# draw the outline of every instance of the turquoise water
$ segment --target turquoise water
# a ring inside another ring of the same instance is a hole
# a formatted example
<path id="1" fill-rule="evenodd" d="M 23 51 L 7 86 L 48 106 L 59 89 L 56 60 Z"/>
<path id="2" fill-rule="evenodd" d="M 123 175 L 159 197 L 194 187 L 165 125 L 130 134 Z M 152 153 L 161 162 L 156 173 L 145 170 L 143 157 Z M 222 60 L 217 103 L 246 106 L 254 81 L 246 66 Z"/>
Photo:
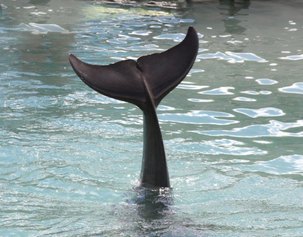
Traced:
<path id="1" fill-rule="evenodd" d="M 303 96 L 303 45 L 303 5 L 298 1 L 241 1 L 233 7 L 218 1 L 182 6 L 178 9 L 160 7 L 107 5 L 89 1 L 68 0 L 64 1 L 15 1 L 5 0 L 1 2 L 0 19 L 0 236 L 225 236 L 303 236 L 303 124 L 301 103 Z M 154 204 L 146 205 L 135 204 L 131 201 L 136 192 L 141 165 L 142 143 L 142 112 L 132 105 L 101 96 L 82 83 L 73 72 L 66 58 L 70 52 L 91 63 L 106 64 L 167 49 L 184 38 L 187 28 L 192 25 L 199 31 L 200 48 L 195 65 L 183 83 L 163 100 L 157 111 L 162 129 L 171 179 L 173 204 L 159 215 L 153 215 Z"/>

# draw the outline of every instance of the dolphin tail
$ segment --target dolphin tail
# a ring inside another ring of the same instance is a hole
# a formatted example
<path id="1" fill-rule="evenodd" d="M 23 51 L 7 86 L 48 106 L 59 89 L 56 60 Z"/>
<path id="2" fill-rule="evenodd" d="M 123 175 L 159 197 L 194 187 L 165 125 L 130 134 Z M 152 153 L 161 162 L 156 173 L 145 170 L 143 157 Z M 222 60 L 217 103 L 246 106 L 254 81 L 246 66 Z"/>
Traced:
<path id="1" fill-rule="evenodd" d="M 77 75 L 91 88 L 104 95 L 120 100 L 132 103 L 136 105 L 144 111 L 151 103 L 155 109 L 163 98 L 183 80 L 191 68 L 195 60 L 198 50 L 198 39 L 196 31 L 193 27 L 189 27 L 187 34 L 183 41 L 177 45 L 163 52 L 140 57 L 137 61 L 131 60 L 120 61 L 116 63 L 104 66 L 88 64 L 80 60 L 75 56 L 71 54 L 69 58 L 70 63 Z"/>
<path id="2" fill-rule="evenodd" d="M 168 172 L 162 136 L 156 112 L 156 108 L 164 97 L 180 83 L 185 77 L 191 68 L 195 60 L 198 49 L 198 39 L 197 34 L 194 28 L 190 27 L 185 38 L 182 42 L 162 53 L 157 53 L 141 57 L 137 61 L 131 60 L 126 60 L 105 66 L 93 65 L 82 62 L 75 55 L 70 55 L 69 59 L 72 66 L 77 75 L 90 87 L 100 93 L 107 96 L 135 104 L 143 111 L 144 119 L 144 144 L 141 174 L 141 186 L 148 187 L 170 187 L 169 177 Z"/>

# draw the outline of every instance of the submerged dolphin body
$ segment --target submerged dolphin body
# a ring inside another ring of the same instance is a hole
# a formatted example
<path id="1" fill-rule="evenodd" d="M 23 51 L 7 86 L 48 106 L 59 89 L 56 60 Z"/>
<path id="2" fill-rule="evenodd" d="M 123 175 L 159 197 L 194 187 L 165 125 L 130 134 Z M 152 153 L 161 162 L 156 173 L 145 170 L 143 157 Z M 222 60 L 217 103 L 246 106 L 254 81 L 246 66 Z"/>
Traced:
<path id="1" fill-rule="evenodd" d="M 69 55 L 69 61 L 77 75 L 90 87 L 103 95 L 134 104 L 140 108 L 143 112 L 144 118 L 144 144 L 142 165 L 141 172 L 141 186 L 151 188 L 170 187 L 169 177 L 161 132 L 156 112 L 156 108 L 164 97 L 180 83 L 185 77 L 191 68 L 195 60 L 198 50 L 199 43 L 196 31 L 193 27 L 189 27 L 186 37 L 182 42 L 164 52 L 140 57 L 137 61 L 131 60 L 126 60 L 105 66 L 88 64 L 81 61 L 73 55 Z"/>

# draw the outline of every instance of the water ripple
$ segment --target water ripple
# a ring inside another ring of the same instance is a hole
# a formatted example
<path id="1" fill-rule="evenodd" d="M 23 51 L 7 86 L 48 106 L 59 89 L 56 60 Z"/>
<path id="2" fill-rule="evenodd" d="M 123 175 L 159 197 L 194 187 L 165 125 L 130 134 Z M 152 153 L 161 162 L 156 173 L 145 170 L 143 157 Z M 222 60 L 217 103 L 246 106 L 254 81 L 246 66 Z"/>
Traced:
<path id="1" fill-rule="evenodd" d="M 273 85 L 278 83 L 278 81 L 270 79 L 264 78 L 259 78 L 261 79 L 256 79 L 256 82 L 261 85 Z"/>
<path id="2" fill-rule="evenodd" d="M 214 100 L 210 99 L 206 99 L 192 98 L 188 98 L 187 100 L 191 102 L 198 103 L 205 103 L 214 102 Z"/>
<path id="3" fill-rule="evenodd" d="M 268 108 L 253 109 L 243 108 L 239 108 L 233 109 L 233 111 L 246 115 L 249 117 L 253 118 L 264 117 L 273 117 L 282 116 L 286 114 L 280 109 L 275 108 L 271 107 L 266 107 Z"/>
<path id="4" fill-rule="evenodd" d="M 303 128 L 303 120 L 298 120 L 292 123 L 288 123 L 272 120 L 267 124 L 260 124 L 250 125 L 243 127 L 238 128 L 234 128 L 230 130 L 197 130 L 192 132 L 205 135 L 213 136 L 217 136 L 240 137 L 247 138 L 264 137 L 303 137 L 303 131 L 293 132 L 287 132 L 286 130 L 293 128 Z"/>
<path id="5" fill-rule="evenodd" d="M 232 99 L 236 101 L 249 102 L 256 102 L 257 100 L 253 98 L 243 97 L 236 97 Z"/>
<path id="6" fill-rule="evenodd" d="M 206 86 L 196 85 L 192 83 L 185 82 L 181 82 L 183 83 L 179 84 L 177 88 L 187 90 L 199 90 L 210 87 L 208 86 Z"/>
<path id="7" fill-rule="evenodd" d="M 293 174 L 297 173 L 303 175 L 303 155 L 293 154 L 295 155 L 281 156 L 279 157 L 268 161 L 264 161 L 256 162 L 256 164 L 251 167 L 251 169 L 255 169 L 259 171 L 278 175 L 285 174 Z"/>
<path id="8" fill-rule="evenodd" d="M 26 23 L 21 23 L 16 29 L 16 30 L 21 31 L 28 31 L 34 34 L 46 34 L 50 32 L 61 33 L 69 33 L 69 31 L 65 29 L 58 25 L 54 24 L 44 24 L 32 23 L 24 24 Z"/>
<path id="9" fill-rule="evenodd" d="M 234 93 L 229 91 L 229 90 L 233 90 L 236 88 L 232 87 L 220 87 L 218 88 L 217 88 L 209 90 L 198 92 L 199 94 L 208 95 L 233 95 Z"/>
<path id="10" fill-rule="evenodd" d="M 229 63 L 243 63 L 246 61 L 262 63 L 267 62 L 266 60 L 260 57 L 253 53 L 242 53 L 230 52 L 228 51 L 224 53 L 220 52 L 212 53 L 206 53 L 198 54 L 197 58 L 200 59 L 215 59 L 224 60 L 228 62 Z"/>
<path id="11" fill-rule="evenodd" d="M 239 122 L 238 121 L 229 119 L 220 119 L 223 118 L 228 118 L 235 117 L 231 114 L 222 112 L 212 111 L 195 110 L 187 113 L 163 113 L 159 114 L 159 117 L 161 121 L 165 121 L 181 123 L 192 124 L 206 124 L 225 125 L 235 124 Z"/>
<path id="12" fill-rule="evenodd" d="M 283 87 L 278 89 L 279 91 L 284 93 L 299 94 L 303 94 L 303 82 L 297 82 L 291 85 L 292 86 Z"/>
<path id="13" fill-rule="evenodd" d="M 184 33 L 173 33 L 175 34 L 171 33 L 172 34 L 164 33 L 166 34 L 162 34 L 157 36 L 152 37 L 155 39 L 162 40 L 172 40 L 176 42 L 180 42 L 184 39 L 185 35 Z"/>
<path id="14" fill-rule="evenodd" d="M 299 55 L 291 55 L 283 57 L 281 57 L 278 59 L 293 61 L 303 60 L 303 54 Z"/>
<path id="15" fill-rule="evenodd" d="M 268 153 L 267 151 L 257 148 L 258 147 L 249 146 L 243 142 L 235 140 L 230 139 L 226 139 L 221 139 L 209 140 L 198 142 L 187 142 L 183 140 L 179 142 L 175 140 L 169 142 L 168 145 L 172 144 L 174 150 L 179 153 L 181 152 L 185 153 L 189 153 L 209 155 L 228 155 L 237 156 L 260 155 L 264 155 Z M 236 162 L 243 162 L 245 163 L 249 161 L 245 160 L 241 161 L 237 160 Z M 234 161 L 229 161 L 232 162 Z"/>
<path id="16" fill-rule="evenodd" d="M 264 90 L 256 91 L 252 90 L 249 90 L 245 91 L 241 91 L 240 93 L 244 94 L 253 95 L 269 95 L 273 93 L 270 91 Z"/>
<path id="17" fill-rule="evenodd" d="M 150 35 L 152 32 L 153 31 L 147 30 L 135 30 L 137 31 L 133 31 L 128 34 L 132 35 L 145 36 L 146 36 Z"/>

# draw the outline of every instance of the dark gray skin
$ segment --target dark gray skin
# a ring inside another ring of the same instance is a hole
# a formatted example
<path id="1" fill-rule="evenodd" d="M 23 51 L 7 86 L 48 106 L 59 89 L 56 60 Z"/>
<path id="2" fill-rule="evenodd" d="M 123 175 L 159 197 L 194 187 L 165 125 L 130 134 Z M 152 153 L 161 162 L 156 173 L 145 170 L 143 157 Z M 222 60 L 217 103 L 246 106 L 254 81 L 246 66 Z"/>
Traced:
<path id="1" fill-rule="evenodd" d="M 170 187 L 169 177 L 164 147 L 162 136 L 154 105 L 150 105 L 143 111 L 144 121 L 144 143 L 142 164 L 141 171 L 141 185 L 147 187 Z"/>
<path id="2" fill-rule="evenodd" d="M 137 61 L 131 60 L 127 60 L 104 66 L 87 64 L 83 62 L 73 55 L 69 55 L 69 60 L 74 70 L 83 82 L 101 94 L 120 100 L 126 101 L 136 105 L 143 111 L 144 119 L 144 141 L 143 156 L 141 172 L 141 186 L 151 188 L 170 187 L 169 177 L 166 160 L 162 136 L 156 112 L 157 107 L 163 98 L 183 80 L 191 68 L 195 60 L 198 50 L 199 43 L 197 33 L 193 27 L 189 27 L 186 37 L 182 42 L 164 52 L 140 57 Z"/>

